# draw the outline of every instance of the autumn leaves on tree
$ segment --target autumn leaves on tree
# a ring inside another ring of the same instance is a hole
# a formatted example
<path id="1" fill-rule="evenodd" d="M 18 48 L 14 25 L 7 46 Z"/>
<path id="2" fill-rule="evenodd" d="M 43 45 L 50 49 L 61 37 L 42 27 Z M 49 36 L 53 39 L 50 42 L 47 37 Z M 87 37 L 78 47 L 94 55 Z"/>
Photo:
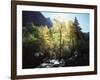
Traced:
<path id="1" fill-rule="evenodd" d="M 35 25 L 31 23 L 32 24 L 23 27 L 23 44 L 26 46 L 31 46 L 29 45 L 33 46 L 33 51 L 35 55 L 36 52 L 40 52 L 44 54 L 43 55 L 47 56 L 49 58 L 66 58 L 73 54 L 74 51 L 77 50 L 76 47 L 77 49 L 76 45 L 77 47 L 79 37 L 82 38 L 81 31 L 81 27 L 80 29 L 79 24 L 77 19 L 76 16 L 74 22 L 70 20 L 68 20 L 61 22 L 59 20 L 55 19 L 51 22 L 53 23 L 51 27 L 46 26 L 48 25 L 42 26 L 43 25 L 39 26 L 35 26 Z"/>

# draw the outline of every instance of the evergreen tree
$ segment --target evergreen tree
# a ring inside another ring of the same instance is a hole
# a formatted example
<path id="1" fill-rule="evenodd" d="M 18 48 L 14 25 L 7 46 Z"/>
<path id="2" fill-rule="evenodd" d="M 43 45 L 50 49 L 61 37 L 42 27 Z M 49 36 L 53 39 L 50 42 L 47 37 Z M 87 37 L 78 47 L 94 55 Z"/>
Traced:
<path id="1" fill-rule="evenodd" d="M 80 25 L 78 21 L 77 17 L 75 17 L 74 21 L 73 25 L 74 24 L 76 35 L 77 33 L 77 39 L 83 39 L 81 29 L 79 25 Z"/>

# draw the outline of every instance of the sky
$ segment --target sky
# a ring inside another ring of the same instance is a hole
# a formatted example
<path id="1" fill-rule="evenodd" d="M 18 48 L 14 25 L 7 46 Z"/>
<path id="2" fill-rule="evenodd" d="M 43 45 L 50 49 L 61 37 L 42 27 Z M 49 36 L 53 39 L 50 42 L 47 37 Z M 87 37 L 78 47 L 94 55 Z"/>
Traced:
<path id="1" fill-rule="evenodd" d="M 90 20 L 90 15 L 87 13 L 74 13 L 60 12 L 47 12 L 43 11 L 45 12 L 41 12 L 46 18 L 50 18 L 52 20 L 55 18 L 61 21 L 68 20 L 72 20 L 73 22 L 76 16 L 80 25 L 80 27 L 81 27 L 83 32 L 89 32 L 90 28 L 90 22 L 89 18 Z"/>

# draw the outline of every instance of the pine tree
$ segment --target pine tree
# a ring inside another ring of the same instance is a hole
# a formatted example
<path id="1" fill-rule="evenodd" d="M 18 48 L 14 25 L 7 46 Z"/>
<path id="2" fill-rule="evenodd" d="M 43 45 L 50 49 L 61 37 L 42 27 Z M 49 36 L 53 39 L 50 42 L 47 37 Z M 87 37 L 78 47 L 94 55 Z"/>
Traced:
<path id="1" fill-rule="evenodd" d="M 81 29 L 79 25 L 80 25 L 78 21 L 77 17 L 75 17 L 74 21 L 73 25 L 74 24 L 76 35 L 77 33 L 77 39 L 81 39 L 82 40 L 83 39 Z"/>

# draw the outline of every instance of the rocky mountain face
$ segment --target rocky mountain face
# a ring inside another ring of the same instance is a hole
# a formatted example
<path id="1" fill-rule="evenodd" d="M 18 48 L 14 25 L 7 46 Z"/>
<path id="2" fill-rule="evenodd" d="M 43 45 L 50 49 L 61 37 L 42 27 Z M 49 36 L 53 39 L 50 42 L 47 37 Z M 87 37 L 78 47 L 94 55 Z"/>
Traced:
<path id="1" fill-rule="evenodd" d="M 36 26 L 42 26 L 40 25 L 44 26 L 47 25 L 49 27 L 53 26 L 52 25 L 52 23 L 50 19 L 51 18 L 47 18 L 40 13 L 42 12 L 36 11 L 23 11 L 22 14 L 22 18 L 23 26 L 28 25 L 26 24 L 32 23 Z"/>

